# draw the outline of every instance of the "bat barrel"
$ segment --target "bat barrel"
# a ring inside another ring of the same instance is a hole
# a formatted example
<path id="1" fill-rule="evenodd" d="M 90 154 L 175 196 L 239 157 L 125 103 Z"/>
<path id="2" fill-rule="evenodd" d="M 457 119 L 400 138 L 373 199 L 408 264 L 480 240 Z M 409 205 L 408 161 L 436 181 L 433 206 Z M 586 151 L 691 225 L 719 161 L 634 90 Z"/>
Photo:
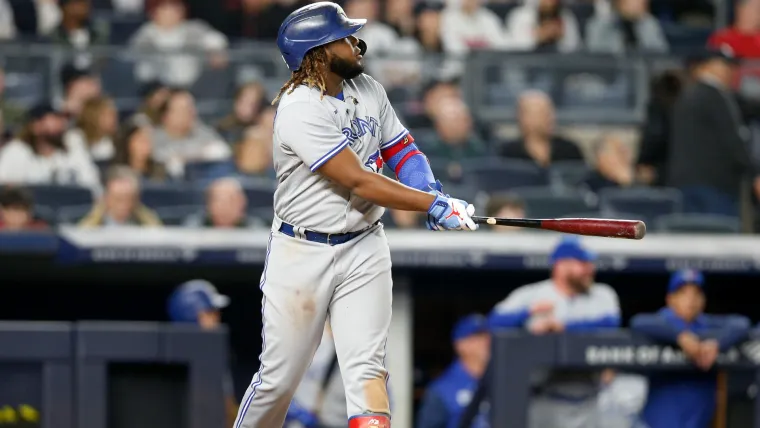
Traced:
<path id="1" fill-rule="evenodd" d="M 627 239 L 642 239 L 646 233 L 646 224 L 642 221 L 634 220 L 601 219 L 579 218 L 568 218 L 564 219 L 545 219 L 541 221 L 541 228 L 543 229 L 572 234 Z"/>

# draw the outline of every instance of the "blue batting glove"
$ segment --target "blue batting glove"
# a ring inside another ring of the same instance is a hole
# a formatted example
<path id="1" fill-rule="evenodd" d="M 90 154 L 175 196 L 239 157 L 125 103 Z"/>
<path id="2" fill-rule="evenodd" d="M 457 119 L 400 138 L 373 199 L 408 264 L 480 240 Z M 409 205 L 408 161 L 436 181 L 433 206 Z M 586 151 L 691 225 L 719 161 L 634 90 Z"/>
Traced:
<path id="1" fill-rule="evenodd" d="M 298 422 L 306 428 L 319 428 L 319 421 L 316 415 L 300 405 L 296 400 L 292 400 L 286 415 L 286 421 L 291 422 Z"/>
<path id="2" fill-rule="evenodd" d="M 478 225 L 474 223 L 471 217 L 474 213 L 475 209 L 473 205 L 469 204 L 465 201 L 445 196 L 440 193 L 430 192 L 436 195 L 436 198 L 429 208 L 427 226 L 431 230 L 466 230 L 473 231 L 478 229 Z"/>

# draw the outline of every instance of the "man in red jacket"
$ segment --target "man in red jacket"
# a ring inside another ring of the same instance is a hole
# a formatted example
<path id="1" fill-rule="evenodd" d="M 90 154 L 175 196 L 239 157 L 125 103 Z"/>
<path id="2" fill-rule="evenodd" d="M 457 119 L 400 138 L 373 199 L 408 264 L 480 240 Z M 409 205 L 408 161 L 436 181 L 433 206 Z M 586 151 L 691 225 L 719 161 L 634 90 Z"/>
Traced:
<path id="1" fill-rule="evenodd" d="M 738 0 L 736 3 L 734 25 L 716 32 L 709 39 L 708 44 L 712 47 L 719 48 L 727 45 L 731 48 L 735 56 L 739 58 L 760 58 L 760 0 Z"/>

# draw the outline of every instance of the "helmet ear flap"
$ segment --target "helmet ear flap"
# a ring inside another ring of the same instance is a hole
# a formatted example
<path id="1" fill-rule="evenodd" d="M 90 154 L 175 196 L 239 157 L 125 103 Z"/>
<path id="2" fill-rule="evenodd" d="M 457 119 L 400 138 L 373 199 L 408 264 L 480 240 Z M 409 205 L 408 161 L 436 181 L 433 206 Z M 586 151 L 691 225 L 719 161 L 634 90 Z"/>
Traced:
<path id="1" fill-rule="evenodd" d="M 361 50 L 360 54 L 363 55 L 366 53 L 367 49 L 367 45 L 365 41 L 361 39 L 358 39 L 358 46 L 360 49 Z"/>

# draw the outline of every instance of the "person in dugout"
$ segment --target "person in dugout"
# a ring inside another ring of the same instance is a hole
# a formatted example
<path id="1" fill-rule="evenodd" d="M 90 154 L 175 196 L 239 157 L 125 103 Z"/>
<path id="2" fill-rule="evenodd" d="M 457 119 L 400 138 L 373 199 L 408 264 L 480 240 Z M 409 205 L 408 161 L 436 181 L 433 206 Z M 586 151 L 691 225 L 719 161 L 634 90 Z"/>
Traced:
<path id="1" fill-rule="evenodd" d="M 194 279 L 181 284 L 174 289 L 167 302 L 167 310 L 171 321 L 175 323 L 186 323 L 198 325 L 202 330 L 213 331 L 221 326 L 221 310 L 231 304 L 228 296 L 220 294 L 215 286 L 206 280 Z M 238 409 L 238 401 L 234 393 L 234 388 L 231 374 L 228 370 L 224 380 L 225 406 L 228 427 L 234 423 Z"/>
<path id="2" fill-rule="evenodd" d="M 704 314 L 706 300 L 704 290 L 705 281 L 702 273 L 694 270 L 683 270 L 674 273 L 669 281 L 665 307 L 654 314 L 638 314 L 631 319 L 631 329 L 656 341 L 679 347 L 685 355 L 699 370 L 686 372 L 663 372 L 650 375 L 648 395 L 641 417 L 644 423 L 650 428 L 707 428 L 711 425 L 717 401 L 717 374 L 714 365 L 720 353 L 745 340 L 750 332 L 750 322 L 746 317 L 735 315 L 716 316 Z"/>
<path id="3" fill-rule="evenodd" d="M 459 420 L 464 410 L 470 402 L 487 367 L 490 356 L 490 336 L 486 317 L 479 314 L 472 314 L 459 320 L 453 329 L 452 338 L 457 358 L 440 377 L 433 381 L 427 389 L 420 408 L 416 428 L 455 428 L 459 426 Z M 481 411 L 470 426 L 472 428 L 488 428 L 487 415 L 488 411 L 487 406 L 481 406 Z"/>

